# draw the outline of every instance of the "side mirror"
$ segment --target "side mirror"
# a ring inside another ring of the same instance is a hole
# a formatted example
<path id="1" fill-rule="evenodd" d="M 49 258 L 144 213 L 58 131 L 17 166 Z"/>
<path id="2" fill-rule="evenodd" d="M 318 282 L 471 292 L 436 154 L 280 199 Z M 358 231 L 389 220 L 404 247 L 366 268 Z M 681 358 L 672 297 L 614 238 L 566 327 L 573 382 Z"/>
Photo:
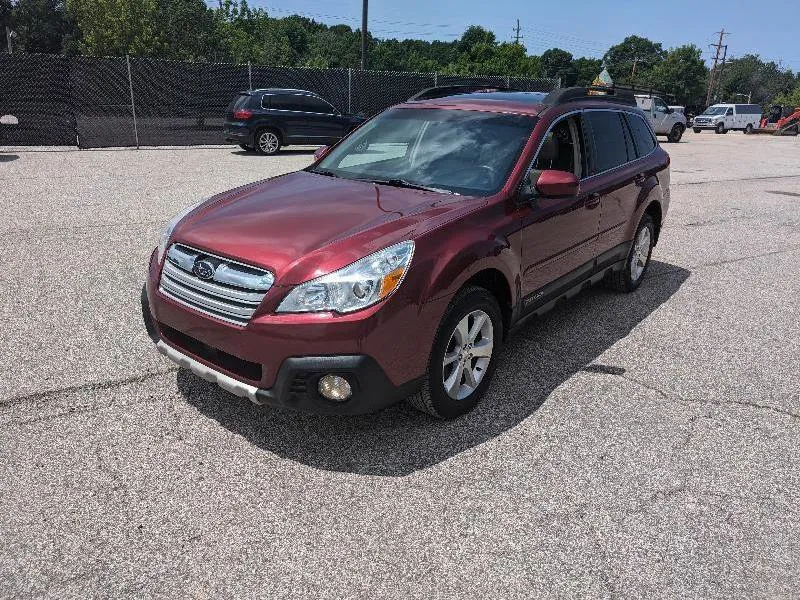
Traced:
<path id="1" fill-rule="evenodd" d="M 313 155 L 315 161 L 319 161 L 325 156 L 327 155 L 330 150 L 330 146 L 321 146 L 315 151 Z"/>
<path id="2" fill-rule="evenodd" d="M 573 173 L 557 170 L 544 170 L 540 175 L 535 185 L 535 189 L 543 196 L 556 198 L 574 196 L 578 194 L 580 185 L 578 179 Z"/>

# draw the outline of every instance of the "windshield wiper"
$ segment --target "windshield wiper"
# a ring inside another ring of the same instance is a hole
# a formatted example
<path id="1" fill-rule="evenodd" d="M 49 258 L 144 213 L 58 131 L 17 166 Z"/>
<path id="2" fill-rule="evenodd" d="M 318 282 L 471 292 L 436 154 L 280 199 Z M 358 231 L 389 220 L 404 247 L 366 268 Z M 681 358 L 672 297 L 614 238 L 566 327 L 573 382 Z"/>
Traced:
<path id="1" fill-rule="evenodd" d="M 316 170 L 311 170 L 310 172 L 321 175 L 336 178 L 340 177 L 333 172 L 328 170 L 318 170 L 314 169 Z"/>
<path id="2" fill-rule="evenodd" d="M 376 184 L 420 190 L 453 195 L 459 195 L 451 190 L 417 184 L 400 178 L 391 178 L 389 179 L 363 179 L 363 181 L 368 181 Z"/>

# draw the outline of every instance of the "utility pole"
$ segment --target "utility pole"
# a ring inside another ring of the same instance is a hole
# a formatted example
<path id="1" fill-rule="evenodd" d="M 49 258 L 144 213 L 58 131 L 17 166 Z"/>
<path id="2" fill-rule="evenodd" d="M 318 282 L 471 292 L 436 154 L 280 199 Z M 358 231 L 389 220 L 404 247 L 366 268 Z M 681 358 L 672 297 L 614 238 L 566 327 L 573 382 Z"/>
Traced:
<path id="1" fill-rule="evenodd" d="M 709 80 L 706 99 L 706 106 L 710 105 L 716 77 L 717 77 L 717 66 L 719 62 L 722 49 L 724 48 L 726 55 L 727 51 L 727 45 L 722 44 L 724 36 L 730 34 L 725 32 L 723 27 L 720 32 L 716 32 L 719 34 L 719 40 L 717 44 L 713 44 L 710 46 L 716 48 L 716 52 L 714 58 L 714 63 L 709 76 Z"/>
<path id="2" fill-rule="evenodd" d="M 7 50 L 8 54 L 12 54 L 11 32 L 10 26 L 6 25 L 5 28 L 6 37 L 7 45 Z"/>
<path id="3" fill-rule="evenodd" d="M 513 30 L 515 33 L 515 44 L 519 45 L 522 38 L 520 31 L 521 30 L 520 23 L 519 19 L 516 19 L 516 26 Z"/>
<path id="4" fill-rule="evenodd" d="M 716 79 L 714 94 L 716 100 L 718 96 L 717 92 L 719 88 L 720 84 L 722 80 L 722 76 L 724 72 L 724 68 L 726 63 L 727 50 L 728 46 L 724 45 L 724 51 L 722 61 L 720 67 L 719 73 Z"/>
<path id="5" fill-rule="evenodd" d="M 367 34 L 368 12 L 368 0 L 362 0 L 362 15 L 361 38 L 361 68 L 362 70 L 366 69 L 367 63 L 366 59 L 367 47 Z"/>

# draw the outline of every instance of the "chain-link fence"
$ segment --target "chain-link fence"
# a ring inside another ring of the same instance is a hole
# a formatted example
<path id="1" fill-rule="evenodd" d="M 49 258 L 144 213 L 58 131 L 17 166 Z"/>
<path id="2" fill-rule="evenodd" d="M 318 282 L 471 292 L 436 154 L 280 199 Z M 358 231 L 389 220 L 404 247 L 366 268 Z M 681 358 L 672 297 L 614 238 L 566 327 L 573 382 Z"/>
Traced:
<path id="1" fill-rule="evenodd" d="M 137 58 L 104 58 L 45 55 L 0 54 L 0 116 L 8 114 L 17 117 L 18 125 L 0 125 L 0 144 L 19 145 L 76 145 L 82 148 L 129 146 L 218 144 L 224 141 L 222 131 L 225 109 L 239 91 L 271 87 L 309 90 L 322 96 L 342 112 L 371 116 L 392 105 L 403 101 L 423 89 L 438 85 L 482 85 L 506 87 L 528 91 L 550 91 L 559 85 L 556 80 L 500 76 L 478 77 L 423 73 L 280 67 L 247 64 L 193 63 Z"/>

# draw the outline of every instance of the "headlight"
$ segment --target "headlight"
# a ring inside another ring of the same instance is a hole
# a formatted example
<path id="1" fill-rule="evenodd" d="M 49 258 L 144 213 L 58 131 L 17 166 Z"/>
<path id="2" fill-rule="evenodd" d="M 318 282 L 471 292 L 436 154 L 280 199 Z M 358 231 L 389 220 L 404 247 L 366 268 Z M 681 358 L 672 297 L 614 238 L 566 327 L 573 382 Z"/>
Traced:
<path id="1" fill-rule="evenodd" d="M 169 240 L 175 228 L 185 216 L 186 216 L 201 204 L 202 204 L 207 200 L 203 200 L 195 204 L 184 209 L 172 218 L 166 227 L 161 236 L 158 248 L 157 257 L 159 264 L 163 258 Z"/>
<path id="2" fill-rule="evenodd" d="M 387 297 L 398 288 L 405 276 L 412 259 L 414 248 L 414 241 L 405 241 L 365 257 L 339 270 L 297 286 L 287 295 L 278 307 L 277 312 L 326 312 L 331 311 L 346 313 L 362 309 L 374 304 Z"/>

